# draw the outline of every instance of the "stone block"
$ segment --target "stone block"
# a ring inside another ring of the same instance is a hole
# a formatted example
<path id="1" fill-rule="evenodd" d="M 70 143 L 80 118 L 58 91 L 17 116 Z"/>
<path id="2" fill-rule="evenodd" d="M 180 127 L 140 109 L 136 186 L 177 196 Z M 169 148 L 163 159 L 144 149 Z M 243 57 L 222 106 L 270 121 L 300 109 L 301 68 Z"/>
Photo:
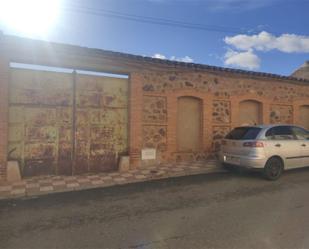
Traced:
<path id="1" fill-rule="evenodd" d="M 122 156 L 120 157 L 119 166 L 119 171 L 121 172 L 125 172 L 129 170 L 130 168 L 130 157 L 128 156 Z"/>
<path id="2" fill-rule="evenodd" d="M 8 161 L 7 168 L 7 181 L 10 182 L 14 182 L 21 181 L 21 176 L 20 169 L 19 165 L 17 161 Z"/>

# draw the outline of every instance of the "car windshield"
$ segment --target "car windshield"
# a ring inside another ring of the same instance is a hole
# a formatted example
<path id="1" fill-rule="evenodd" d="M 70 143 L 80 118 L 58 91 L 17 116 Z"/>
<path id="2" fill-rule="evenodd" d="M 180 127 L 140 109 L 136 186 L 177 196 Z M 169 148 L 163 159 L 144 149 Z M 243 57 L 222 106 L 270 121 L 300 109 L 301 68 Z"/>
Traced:
<path id="1" fill-rule="evenodd" d="M 257 136 L 261 130 L 261 128 L 255 127 L 238 127 L 234 129 L 224 138 L 228 139 L 239 140 L 249 140 L 256 139 Z"/>

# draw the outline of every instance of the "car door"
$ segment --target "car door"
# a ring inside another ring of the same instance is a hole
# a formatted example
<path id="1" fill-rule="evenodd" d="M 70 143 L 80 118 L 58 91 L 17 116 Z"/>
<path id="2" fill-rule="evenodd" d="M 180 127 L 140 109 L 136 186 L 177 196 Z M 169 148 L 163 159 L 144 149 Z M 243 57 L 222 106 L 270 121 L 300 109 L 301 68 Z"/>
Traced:
<path id="1" fill-rule="evenodd" d="M 293 127 L 292 126 L 292 130 L 297 139 L 300 141 L 300 149 L 302 153 L 302 166 L 309 166 L 309 132 L 306 130 L 300 127 L 295 127 L 297 126 Z"/>
<path id="2" fill-rule="evenodd" d="M 294 134 L 291 126 L 285 126 L 277 126 L 273 127 L 267 131 L 265 135 L 267 139 L 267 144 L 265 148 L 266 153 L 269 158 L 276 155 L 281 157 L 284 161 L 285 169 L 301 167 L 303 166 L 303 157 L 302 159 L 303 154 L 301 145 L 302 141 L 297 139 Z"/>

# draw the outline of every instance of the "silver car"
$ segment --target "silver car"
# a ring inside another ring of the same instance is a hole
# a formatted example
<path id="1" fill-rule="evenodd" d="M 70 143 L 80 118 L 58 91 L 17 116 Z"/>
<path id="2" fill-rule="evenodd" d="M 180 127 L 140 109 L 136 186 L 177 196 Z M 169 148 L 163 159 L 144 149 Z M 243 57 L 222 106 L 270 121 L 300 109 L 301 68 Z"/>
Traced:
<path id="1" fill-rule="evenodd" d="M 277 180 L 281 175 L 283 170 L 309 166 L 309 135 L 308 131 L 301 127 L 290 125 L 262 125 L 260 126 L 250 126 L 238 127 L 232 130 L 225 138 L 222 142 L 221 150 L 219 156 L 220 160 L 224 166 L 228 167 L 231 165 L 254 169 L 261 169 L 268 180 Z"/>

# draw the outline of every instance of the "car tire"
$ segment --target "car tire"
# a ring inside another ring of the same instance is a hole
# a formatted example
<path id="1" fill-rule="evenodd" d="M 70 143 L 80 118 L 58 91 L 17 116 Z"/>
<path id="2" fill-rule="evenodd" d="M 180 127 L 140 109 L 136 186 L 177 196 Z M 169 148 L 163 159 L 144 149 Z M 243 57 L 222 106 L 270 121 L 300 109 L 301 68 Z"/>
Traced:
<path id="1" fill-rule="evenodd" d="M 283 164 L 280 158 L 274 157 L 268 160 L 264 168 L 264 175 L 267 180 L 275 180 L 279 179 L 283 172 Z"/>

